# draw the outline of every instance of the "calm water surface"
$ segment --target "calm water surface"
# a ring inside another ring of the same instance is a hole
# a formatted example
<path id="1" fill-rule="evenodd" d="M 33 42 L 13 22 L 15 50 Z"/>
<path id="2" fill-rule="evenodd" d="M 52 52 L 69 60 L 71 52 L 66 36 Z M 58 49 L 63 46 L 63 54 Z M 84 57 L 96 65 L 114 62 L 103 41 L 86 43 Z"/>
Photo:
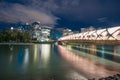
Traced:
<path id="1" fill-rule="evenodd" d="M 120 47 L 119 45 L 111 46 L 97 46 L 93 45 L 85 46 L 71 46 L 69 45 L 65 47 L 61 46 L 56 46 L 53 44 L 37 44 L 33 45 L 0 45 L 0 80 L 86 80 L 89 78 L 98 78 L 115 74 L 120 73 Z"/>

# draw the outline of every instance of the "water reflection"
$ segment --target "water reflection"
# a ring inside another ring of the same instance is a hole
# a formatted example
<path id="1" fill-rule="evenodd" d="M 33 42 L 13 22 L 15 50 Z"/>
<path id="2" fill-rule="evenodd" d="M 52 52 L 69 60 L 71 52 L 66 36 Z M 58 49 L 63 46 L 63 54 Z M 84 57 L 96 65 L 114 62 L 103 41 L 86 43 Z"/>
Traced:
<path id="1" fill-rule="evenodd" d="M 116 53 L 120 56 L 120 45 L 116 45 L 118 46 L 115 46 Z"/>
<path id="2" fill-rule="evenodd" d="M 24 52 L 25 54 L 24 50 L 25 51 L 21 46 L 20 49 L 18 51 L 18 58 L 17 62 L 18 60 L 18 65 L 21 66 L 22 66 L 24 58 Z"/>
<path id="3" fill-rule="evenodd" d="M 109 62 L 105 60 L 103 60 L 95 61 L 99 58 L 88 58 L 84 56 L 79 55 L 81 54 L 77 55 L 76 53 L 72 52 L 61 46 L 57 47 L 59 48 L 60 56 L 61 54 L 62 58 L 74 68 L 84 76 L 88 78 L 97 78 L 113 75 L 119 73 L 120 73 L 120 64 Z M 101 61 L 103 61 L 107 64 L 111 64 L 114 66 L 107 66 L 101 63 Z M 115 66 L 119 66 L 117 69 L 116 71 L 113 67 L 117 67 Z M 109 68 L 110 67 L 112 68 Z"/>
<path id="4" fill-rule="evenodd" d="M 9 46 L 10 52 L 9 63 L 10 65 L 13 59 L 13 51 L 14 47 L 13 46 Z"/>
<path id="5" fill-rule="evenodd" d="M 101 52 L 102 54 L 102 58 L 105 58 L 105 50 L 103 46 L 100 48 L 102 48 Z"/>
<path id="6" fill-rule="evenodd" d="M 27 47 L 25 50 L 24 56 L 23 67 L 26 68 L 27 68 L 29 61 L 29 49 Z"/>
<path id="7" fill-rule="evenodd" d="M 13 55 L 11 54 L 9 59 L 10 65 L 13 59 Z"/>
<path id="8" fill-rule="evenodd" d="M 33 68 L 33 69 L 38 66 L 39 67 L 47 66 L 47 65 L 49 62 L 50 55 L 51 49 L 51 45 L 49 44 L 39 44 L 34 45 L 28 45 L 30 46 L 24 45 L 10 45 L 10 46 L 8 45 L 0 46 L 0 52 L 1 50 L 0 57 L 0 63 L 1 67 L 4 67 L 2 68 L 6 67 L 6 69 L 4 70 L 0 69 L 0 71 L 4 71 L 8 72 L 12 71 L 13 73 L 16 72 L 25 73 L 29 68 Z"/>
<path id="9" fill-rule="evenodd" d="M 33 63 L 37 64 L 36 63 L 38 60 L 38 56 L 39 58 L 38 53 L 39 53 L 41 52 L 37 50 L 39 50 L 38 45 L 34 45 L 34 51 L 33 55 L 34 53 Z"/>
<path id="10" fill-rule="evenodd" d="M 48 63 L 50 56 L 50 54 L 51 50 L 50 52 L 51 48 L 50 50 L 51 46 L 47 44 L 42 44 L 41 47 L 41 57 L 43 61 L 44 64 L 48 64 Z"/>
<path id="11" fill-rule="evenodd" d="M 92 44 L 93 45 L 90 45 L 88 46 L 89 50 L 88 48 L 88 53 L 91 54 L 96 55 L 97 51 L 97 47 L 96 46 Z"/>
<path id="12" fill-rule="evenodd" d="M 84 52 L 85 53 L 93 55 L 106 59 L 120 63 L 120 49 L 119 51 L 120 47 L 120 46 L 116 45 L 98 45 L 92 44 L 89 44 L 85 45 L 81 45 L 73 46 L 72 48 L 77 50 L 80 51 Z"/>
<path id="13" fill-rule="evenodd" d="M 33 52 L 34 56 L 33 63 L 35 64 L 37 63 L 40 64 L 38 63 L 41 59 L 43 64 L 47 64 L 49 61 L 51 49 L 51 45 L 49 44 L 42 44 L 40 45 L 34 45 L 34 54 Z"/>
<path id="14" fill-rule="evenodd" d="M 71 46 L 68 46 L 67 49 L 63 47 L 59 46 L 58 47 L 50 44 L 36 44 L 34 45 L 0 45 L 0 80 L 42 80 L 86 80 L 86 78 L 84 77 L 91 78 L 96 76 L 97 77 L 115 74 L 119 72 L 120 72 L 120 64 L 110 61 L 100 57 L 94 57 L 97 56 L 99 54 L 101 54 L 101 50 L 105 50 L 104 51 L 103 53 L 105 57 L 106 59 L 106 53 L 107 53 L 114 50 L 109 50 L 113 47 L 105 49 L 107 48 L 104 45 L 103 48 L 96 46 L 93 45 L 88 47 L 86 45 L 82 47 L 83 46 L 78 46 L 78 50 L 74 50 Z M 119 46 L 116 46 L 114 52 L 115 56 L 116 55 L 116 60 L 120 60 L 117 56 L 120 53 Z M 84 52 L 84 49 L 86 53 L 82 53 Z M 74 51 L 79 51 L 77 52 L 72 52 Z M 66 50 L 69 49 L 70 51 Z M 92 50 L 87 50 L 90 49 Z M 11 48 L 12 46 L 12 50 Z"/>

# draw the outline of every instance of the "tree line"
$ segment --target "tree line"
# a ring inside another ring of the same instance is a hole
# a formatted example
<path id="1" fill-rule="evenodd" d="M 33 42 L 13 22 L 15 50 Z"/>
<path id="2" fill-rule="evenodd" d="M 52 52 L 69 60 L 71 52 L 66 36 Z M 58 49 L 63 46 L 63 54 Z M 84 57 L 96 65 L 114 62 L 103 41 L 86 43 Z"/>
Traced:
<path id="1" fill-rule="evenodd" d="M 32 40 L 30 32 L 26 31 L 22 31 L 16 30 L 17 31 L 7 30 L 3 30 L 5 31 L 1 31 L 0 34 L 0 42 L 31 42 Z"/>

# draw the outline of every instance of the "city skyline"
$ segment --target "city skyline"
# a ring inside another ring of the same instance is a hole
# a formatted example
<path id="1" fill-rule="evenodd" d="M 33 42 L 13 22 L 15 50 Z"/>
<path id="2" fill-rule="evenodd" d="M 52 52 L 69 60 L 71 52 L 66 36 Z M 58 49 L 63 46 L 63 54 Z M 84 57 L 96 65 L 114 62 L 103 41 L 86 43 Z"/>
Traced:
<path id="1" fill-rule="evenodd" d="M 1 0 L 0 3 L 0 28 L 2 28 L 9 27 L 9 26 L 22 24 L 36 22 L 34 21 L 39 21 L 43 24 L 47 24 L 49 26 L 59 28 L 68 28 L 72 29 L 77 30 L 83 27 L 86 27 L 93 26 L 96 28 L 100 27 L 104 28 L 107 27 L 111 27 L 120 25 L 120 8 L 119 10 L 120 4 L 119 6 L 120 1 L 118 0 L 94 0 L 90 1 L 84 0 L 73 0 L 75 1 L 69 0 L 31 0 L 10 0 Z"/>
<path id="2" fill-rule="evenodd" d="M 120 7 L 120 0 L 0 0 L 0 80 L 120 80 Z"/>

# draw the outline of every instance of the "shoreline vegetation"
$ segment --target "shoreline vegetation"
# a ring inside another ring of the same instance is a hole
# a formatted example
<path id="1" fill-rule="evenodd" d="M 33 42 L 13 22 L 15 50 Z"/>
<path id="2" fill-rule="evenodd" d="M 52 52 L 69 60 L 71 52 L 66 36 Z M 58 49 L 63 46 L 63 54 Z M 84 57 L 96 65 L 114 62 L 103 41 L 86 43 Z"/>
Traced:
<path id="1" fill-rule="evenodd" d="M 23 45 L 24 44 L 28 45 L 40 43 L 54 43 L 55 41 L 54 40 L 46 41 L 41 41 L 41 42 L 33 39 L 32 36 L 31 32 L 30 31 L 26 31 L 14 30 L 16 31 L 7 29 L 3 31 L 0 31 L 0 45 L 6 45 L 13 44 L 17 45 L 18 44 Z"/>
<path id="2" fill-rule="evenodd" d="M 28 42 L 26 43 L 32 42 L 32 40 L 31 33 L 27 31 L 23 31 L 15 30 L 17 31 L 9 30 L 3 30 L 5 31 L 1 31 L 0 34 L 0 43 L 24 43 Z"/>
<path id="3" fill-rule="evenodd" d="M 36 43 L 21 43 L 23 42 L 19 43 L 14 43 L 6 42 L 4 43 L 0 43 L 0 45 L 34 45 Z"/>
<path id="4" fill-rule="evenodd" d="M 47 42 L 0 42 L 0 45 L 28 45 L 41 44 L 49 44 L 54 43 L 54 41 L 51 41 Z"/>

